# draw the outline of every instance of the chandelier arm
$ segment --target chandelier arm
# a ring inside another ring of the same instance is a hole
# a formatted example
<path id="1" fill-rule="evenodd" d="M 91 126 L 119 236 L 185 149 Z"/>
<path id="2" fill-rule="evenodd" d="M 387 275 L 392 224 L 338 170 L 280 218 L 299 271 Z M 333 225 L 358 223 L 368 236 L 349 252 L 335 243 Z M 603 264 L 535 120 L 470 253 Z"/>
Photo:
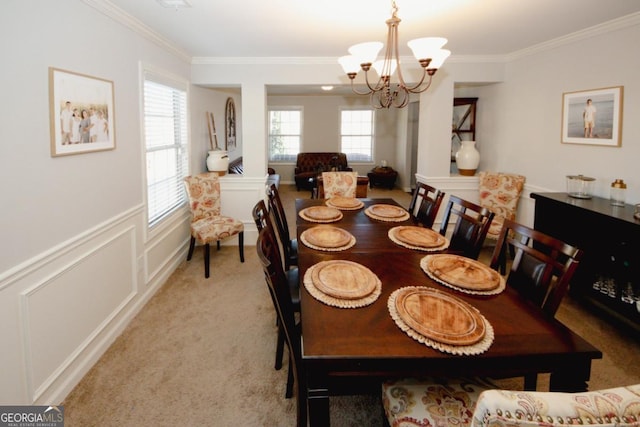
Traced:
<path id="1" fill-rule="evenodd" d="M 382 76 L 379 77 L 377 82 L 376 82 L 375 86 L 372 86 L 368 78 L 368 73 L 369 72 L 365 71 L 365 81 L 367 86 L 371 92 L 377 92 L 384 88 L 386 86 L 384 77 Z"/>
<path id="2" fill-rule="evenodd" d="M 388 108 L 383 105 L 381 98 L 380 100 L 380 92 L 371 91 L 370 96 L 370 105 L 375 109 L 377 109 Z M 377 101 L 375 98 L 377 94 Z"/>
<path id="3" fill-rule="evenodd" d="M 423 74 L 422 78 L 419 83 L 412 87 L 407 87 L 407 91 L 415 94 L 423 92 L 427 90 L 430 86 L 432 82 L 433 75 L 429 73 L 429 78 L 426 84 L 427 85 L 422 88 L 419 87 L 424 83 L 425 78 L 428 73 L 427 74 L 426 69 Z"/>
<path id="4" fill-rule="evenodd" d="M 351 79 L 351 91 L 358 95 L 367 95 L 373 92 L 371 90 L 362 92 L 361 92 L 356 89 L 354 85 L 354 79 Z"/>
<path id="5" fill-rule="evenodd" d="M 397 108 L 401 108 L 405 107 L 408 103 L 410 98 L 409 93 L 409 92 L 406 88 L 402 88 L 402 92 L 403 94 L 402 98 L 402 102 L 397 102 L 400 97 L 396 94 L 392 99 L 392 103 L 393 107 Z"/>

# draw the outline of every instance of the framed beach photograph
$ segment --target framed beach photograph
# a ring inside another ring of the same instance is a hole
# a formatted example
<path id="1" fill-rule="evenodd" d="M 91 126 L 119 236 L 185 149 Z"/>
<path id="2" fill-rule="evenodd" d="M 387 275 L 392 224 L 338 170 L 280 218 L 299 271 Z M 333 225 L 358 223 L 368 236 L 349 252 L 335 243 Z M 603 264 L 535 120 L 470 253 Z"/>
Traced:
<path id="1" fill-rule="evenodd" d="M 564 93 L 562 104 L 562 130 L 561 143 L 578 144 L 597 145 L 619 147 L 621 143 L 622 115 L 623 85 L 605 88 Z"/>
<path id="2" fill-rule="evenodd" d="M 49 74 L 50 119 L 51 139 L 51 156 L 55 157 L 115 149 L 114 114 L 114 97 L 113 82 L 103 79 L 50 67 Z"/>

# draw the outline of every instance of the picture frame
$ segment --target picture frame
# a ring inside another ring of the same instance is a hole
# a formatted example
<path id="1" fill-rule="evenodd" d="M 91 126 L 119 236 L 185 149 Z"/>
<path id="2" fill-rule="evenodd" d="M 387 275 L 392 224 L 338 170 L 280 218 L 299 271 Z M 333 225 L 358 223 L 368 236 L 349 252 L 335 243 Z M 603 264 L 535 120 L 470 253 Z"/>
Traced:
<path id="1" fill-rule="evenodd" d="M 113 82 L 108 80 L 61 69 L 49 67 L 50 126 L 51 156 L 56 157 L 100 151 L 112 150 L 116 147 L 115 132 L 114 94 Z"/>
<path id="2" fill-rule="evenodd" d="M 236 119 L 235 104 L 233 98 L 229 97 L 226 102 L 225 111 L 225 149 L 229 152 L 234 151 L 236 147 Z"/>
<path id="3" fill-rule="evenodd" d="M 563 93 L 562 108 L 562 123 L 561 142 L 567 144 L 579 144 L 621 147 L 622 120 L 623 114 L 622 108 L 623 102 L 623 85 L 603 88 Z"/>

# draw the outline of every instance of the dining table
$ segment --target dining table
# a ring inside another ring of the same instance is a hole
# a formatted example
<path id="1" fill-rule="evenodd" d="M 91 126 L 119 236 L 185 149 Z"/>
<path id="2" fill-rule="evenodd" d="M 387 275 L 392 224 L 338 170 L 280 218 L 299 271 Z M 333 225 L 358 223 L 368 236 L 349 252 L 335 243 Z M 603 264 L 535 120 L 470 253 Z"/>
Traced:
<path id="1" fill-rule="evenodd" d="M 298 241 L 298 264 L 302 283 L 308 269 L 326 261 L 343 260 L 364 266 L 377 276 L 381 284 L 379 295 L 374 301 L 358 307 L 338 307 L 319 300 L 301 283 L 302 376 L 305 382 L 310 426 L 330 426 L 329 397 L 333 395 L 379 393 L 381 380 L 408 377 L 474 377 L 509 378 L 535 373 L 550 373 L 550 390 L 574 392 L 587 390 L 592 360 L 602 358 L 602 352 L 573 332 L 556 319 L 546 316 L 539 307 L 531 304 L 507 286 L 501 292 L 488 295 L 468 293 L 448 287 L 433 279 L 420 267 L 424 257 L 447 250 L 426 252 L 398 244 L 390 239 L 389 230 L 396 226 L 417 226 L 411 216 L 388 221 L 366 215 L 366 210 L 379 205 L 401 206 L 392 199 L 364 198 L 359 209 L 340 209 L 340 220 L 322 224 L 303 217 L 302 213 L 313 206 L 326 206 L 324 199 L 296 199 L 296 225 Z M 493 338 L 487 348 L 476 354 L 458 354 L 425 344 L 401 329 L 390 314 L 389 299 L 404 287 L 429 290 L 457 298 L 478 310 L 492 330 Z M 301 238 L 304 232 L 320 225 L 330 225 L 348 231 L 355 239 L 355 243 L 343 250 L 318 250 L 305 244 Z"/>

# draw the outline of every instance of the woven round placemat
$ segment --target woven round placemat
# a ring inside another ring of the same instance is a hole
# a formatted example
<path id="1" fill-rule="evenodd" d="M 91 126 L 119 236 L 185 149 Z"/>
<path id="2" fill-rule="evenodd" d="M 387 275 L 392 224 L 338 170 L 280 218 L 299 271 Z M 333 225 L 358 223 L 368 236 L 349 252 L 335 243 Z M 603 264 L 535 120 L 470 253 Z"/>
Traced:
<path id="1" fill-rule="evenodd" d="M 450 242 L 446 237 L 442 236 L 444 242 L 442 245 L 431 247 L 418 246 L 412 245 L 401 240 L 397 238 L 395 234 L 397 230 L 402 226 L 394 227 L 389 230 L 388 235 L 389 239 L 395 243 L 399 245 L 410 249 L 423 251 L 426 252 L 433 252 L 442 251 L 448 248 Z"/>
<path id="2" fill-rule="evenodd" d="M 339 197 L 334 197 L 326 200 L 325 204 L 330 207 L 332 207 L 341 210 L 357 210 L 361 209 L 364 205 L 363 201 L 353 198 L 349 198 L 338 196 Z"/>
<path id="3" fill-rule="evenodd" d="M 385 216 L 376 215 L 373 211 L 375 210 L 375 205 L 370 206 L 364 211 L 367 216 L 373 219 L 385 222 L 402 222 L 408 220 L 410 216 L 408 212 L 405 212 L 398 216 L 389 217 Z"/>
<path id="4" fill-rule="evenodd" d="M 319 263 L 308 268 L 303 277 L 303 283 L 308 292 L 317 300 L 327 305 L 339 308 L 357 308 L 366 306 L 371 304 L 379 298 L 382 288 L 382 284 L 378 277 L 372 271 L 371 274 L 375 275 L 376 284 L 373 291 L 368 295 L 362 298 L 356 299 L 346 299 L 336 298 L 328 295 L 319 290 L 314 284 L 312 279 L 314 269 L 322 263 Z"/>
<path id="5" fill-rule="evenodd" d="M 432 279 L 437 282 L 445 286 L 450 288 L 467 294 L 476 295 L 495 295 L 499 294 L 505 290 L 506 286 L 506 282 L 505 278 L 499 275 L 499 283 L 497 287 L 492 289 L 485 290 L 471 289 L 460 286 L 455 284 L 449 283 L 443 280 L 432 273 L 428 267 L 429 260 L 431 255 L 427 255 L 420 260 L 420 266 L 423 271 Z"/>
<path id="6" fill-rule="evenodd" d="M 339 221 L 343 218 L 343 214 L 338 209 L 325 206 L 314 206 L 303 209 L 299 212 L 299 216 L 303 219 L 310 222 L 321 223 L 330 223 Z M 327 218 L 326 219 L 319 217 L 314 216 L 312 212 L 321 210 L 322 209 L 334 209 L 337 213 L 335 217 Z"/>
<path id="7" fill-rule="evenodd" d="M 476 343 L 471 345 L 458 345 L 446 344 L 427 337 L 414 330 L 403 321 L 396 308 L 396 300 L 401 293 L 409 290 L 418 289 L 421 287 L 404 287 L 394 291 L 390 296 L 388 300 L 387 305 L 389 312 L 396 325 L 411 338 L 427 346 L 440 351 L 456 355 L 476 355 L 486 352 L 490 347 L 494 340 L 494 330 L 490 323 L 480 313 L 479 315 L 484 323 L 485 333 L 482 339 Z"/>
<path id="8" fill-rule="evenodd" d="M 304 230 L 306 231 L 300 234 L 300 239 L 304 245 L 312 249 L 329 252 L 337 252 L 346 250 L 352 247 L 356 244 L 356 239 L 352 234 L 348 243 L 345 245 L 337 247 L 325 247 L 312 244 L 307 240 L 305 234 L 309 230 Z"/>

